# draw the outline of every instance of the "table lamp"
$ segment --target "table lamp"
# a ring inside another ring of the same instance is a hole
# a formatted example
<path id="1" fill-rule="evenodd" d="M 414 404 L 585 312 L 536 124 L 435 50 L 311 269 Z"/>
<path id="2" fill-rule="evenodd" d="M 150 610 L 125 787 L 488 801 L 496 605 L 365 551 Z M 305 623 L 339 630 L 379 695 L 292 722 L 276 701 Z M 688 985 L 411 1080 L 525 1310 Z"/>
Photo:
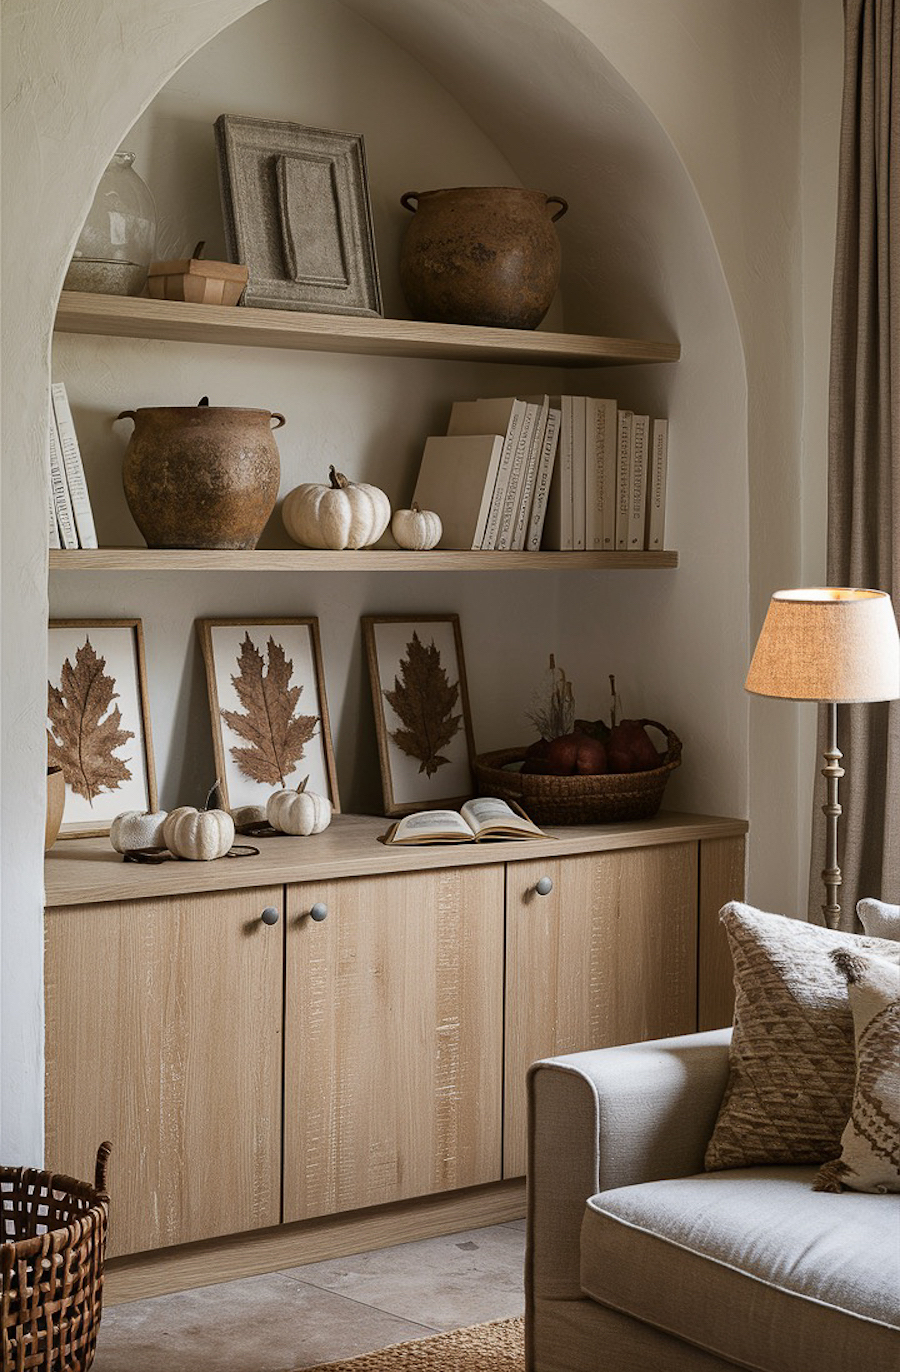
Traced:
<path id="1" fill-rule="evenodd" d="M 837 742 L 837 704 L 891 700 L 900 697 L 900 639 L 890 597 L 886 593 L 868 589 L 828 588 L 781 590 L 773 593 L 744 687 L 755 694 L 794 700 L 827 703 L 827 742 L 822 773 L 826 780 L 826 866 L 822 873 L 827 898 L 822 907 L 827 927 L 835 928 L 840 912 L 838 893 L 842 880 L 838 859 L 838 781 L 844 774 Z"/>

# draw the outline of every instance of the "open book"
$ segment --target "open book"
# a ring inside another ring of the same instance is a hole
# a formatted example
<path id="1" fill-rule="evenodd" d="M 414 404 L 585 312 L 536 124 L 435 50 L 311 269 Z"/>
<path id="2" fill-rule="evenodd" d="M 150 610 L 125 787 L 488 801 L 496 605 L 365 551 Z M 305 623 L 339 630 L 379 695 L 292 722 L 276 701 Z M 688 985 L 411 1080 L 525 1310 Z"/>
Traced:
<path id="1" fill-rule="evenodd" d="M 382 839 L 383 843 L 416 844 L 470 842 L 547 837 L 521 810 L 496 797 L 481 797 L 466 802 L 459 813 L 452 810 L 436 810 L 416 812 L 394 823 Z"/>

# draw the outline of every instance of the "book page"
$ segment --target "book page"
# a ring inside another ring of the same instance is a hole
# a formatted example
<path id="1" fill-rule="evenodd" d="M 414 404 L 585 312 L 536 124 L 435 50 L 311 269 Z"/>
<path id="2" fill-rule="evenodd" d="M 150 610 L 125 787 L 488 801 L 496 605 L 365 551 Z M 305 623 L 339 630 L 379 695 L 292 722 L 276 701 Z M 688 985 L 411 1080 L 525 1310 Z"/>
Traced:
<path id="1" fill-rule="evenodd" d="M 502 799 L 495 797 L 481 797 L 465 802 L 461 809 L 461 814 L 477 835 L 487 829 L 496 828 L 519 831 L 524 833 L 541 835 L 541 830 L 528 819 L 518 814 Z"/>
<path id="2" fill-rule="evenodd" d="M 430 836 L 457 836 L 467 839 L 472 839 L 472 829 L 457 812 L 450 810 L 435 810 L 414 813 L 401 819 L 392 835 L 392 841 L 396 842 L 416 838 L 426 838 Z"/>

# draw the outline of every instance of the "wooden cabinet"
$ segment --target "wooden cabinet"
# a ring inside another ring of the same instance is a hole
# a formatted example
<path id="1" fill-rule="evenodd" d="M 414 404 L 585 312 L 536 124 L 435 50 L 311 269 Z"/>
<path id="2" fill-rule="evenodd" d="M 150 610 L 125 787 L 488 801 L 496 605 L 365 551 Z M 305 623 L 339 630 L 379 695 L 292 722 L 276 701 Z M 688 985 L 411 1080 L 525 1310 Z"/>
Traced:
<path id="1" fill-rule="evenodd" d="M 111 1257 L 302 1221 L 497 1184 L 524 1172 L 524 1075 L 538 1056 L 694 1030 L 700 1022 L 728 1018 L 729 981 L 715 912 L 743 891 L 743 822 L 667 814 L 637 825 L 551 831 L 552 842 L 399 849 L 377 843 L 384 820 L 340 814 L 321 836 L 257 840 L 260 854 L 237 862 L 124 865 L 104 839 L 75 839 L 56 846 L 46 865 L 46 1157 L 49 1168 L 89 1177 L 98 1142 L 111 1138 Z M 262 922 L 265 907 L 275 908 L 277 923 Z"/>
<path id="2" fill-rule="evenodd" d="M 503 929 L 504 868 L 494 865 L 288 887 L 285 1040 L 284 1219 L 290 1221 L 499 1180 L 501 1172 Z M 327 918 L 317 921 L 309 914 L 327 908 Z"/>
<path id="3" fill-rule="evenodd" d="M 540 1057 L 693 1031 L 696 1023 L 697 898 L 698 844 L 678 844 L 510 865 L 507 892 L 507 958 L 504 1135 L 504 1173 L 509 1177 L 524 1174 L 526 1158 L 525 1113 L 525 1076 L 529 1064 Z"/>
<path id="4" fill-rule="evenodd" d="M 279 926 L 267 927 L 259 918 L 263 907 L 282 904 L 280 886 L 252 890 L 53 909 L 46 923 L 46 1166 L 80 1177 L 92 1177 L 97 1145 L 104 1138 L 114 1141 L 108 1181 L 113 1200 L 109 1255 L 187 1242 L 278 1223 L 280 1212 L 282 934 Z"/>

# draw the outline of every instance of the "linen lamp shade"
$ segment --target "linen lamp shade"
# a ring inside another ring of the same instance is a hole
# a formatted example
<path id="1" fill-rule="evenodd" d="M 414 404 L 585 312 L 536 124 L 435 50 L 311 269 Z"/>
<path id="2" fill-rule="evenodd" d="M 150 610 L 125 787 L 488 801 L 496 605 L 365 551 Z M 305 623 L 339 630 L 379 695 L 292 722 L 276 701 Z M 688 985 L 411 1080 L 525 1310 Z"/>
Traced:
<path id="1" fill-rule="evenodd" d="M 885 592 L 853 588 L 818 588 L 780 591 L 773 594 L 744 686 L 752 693 L 786 699 L 842 703 L 883 701 L 900 697 L 900 640 L 890 598 Z"/>

